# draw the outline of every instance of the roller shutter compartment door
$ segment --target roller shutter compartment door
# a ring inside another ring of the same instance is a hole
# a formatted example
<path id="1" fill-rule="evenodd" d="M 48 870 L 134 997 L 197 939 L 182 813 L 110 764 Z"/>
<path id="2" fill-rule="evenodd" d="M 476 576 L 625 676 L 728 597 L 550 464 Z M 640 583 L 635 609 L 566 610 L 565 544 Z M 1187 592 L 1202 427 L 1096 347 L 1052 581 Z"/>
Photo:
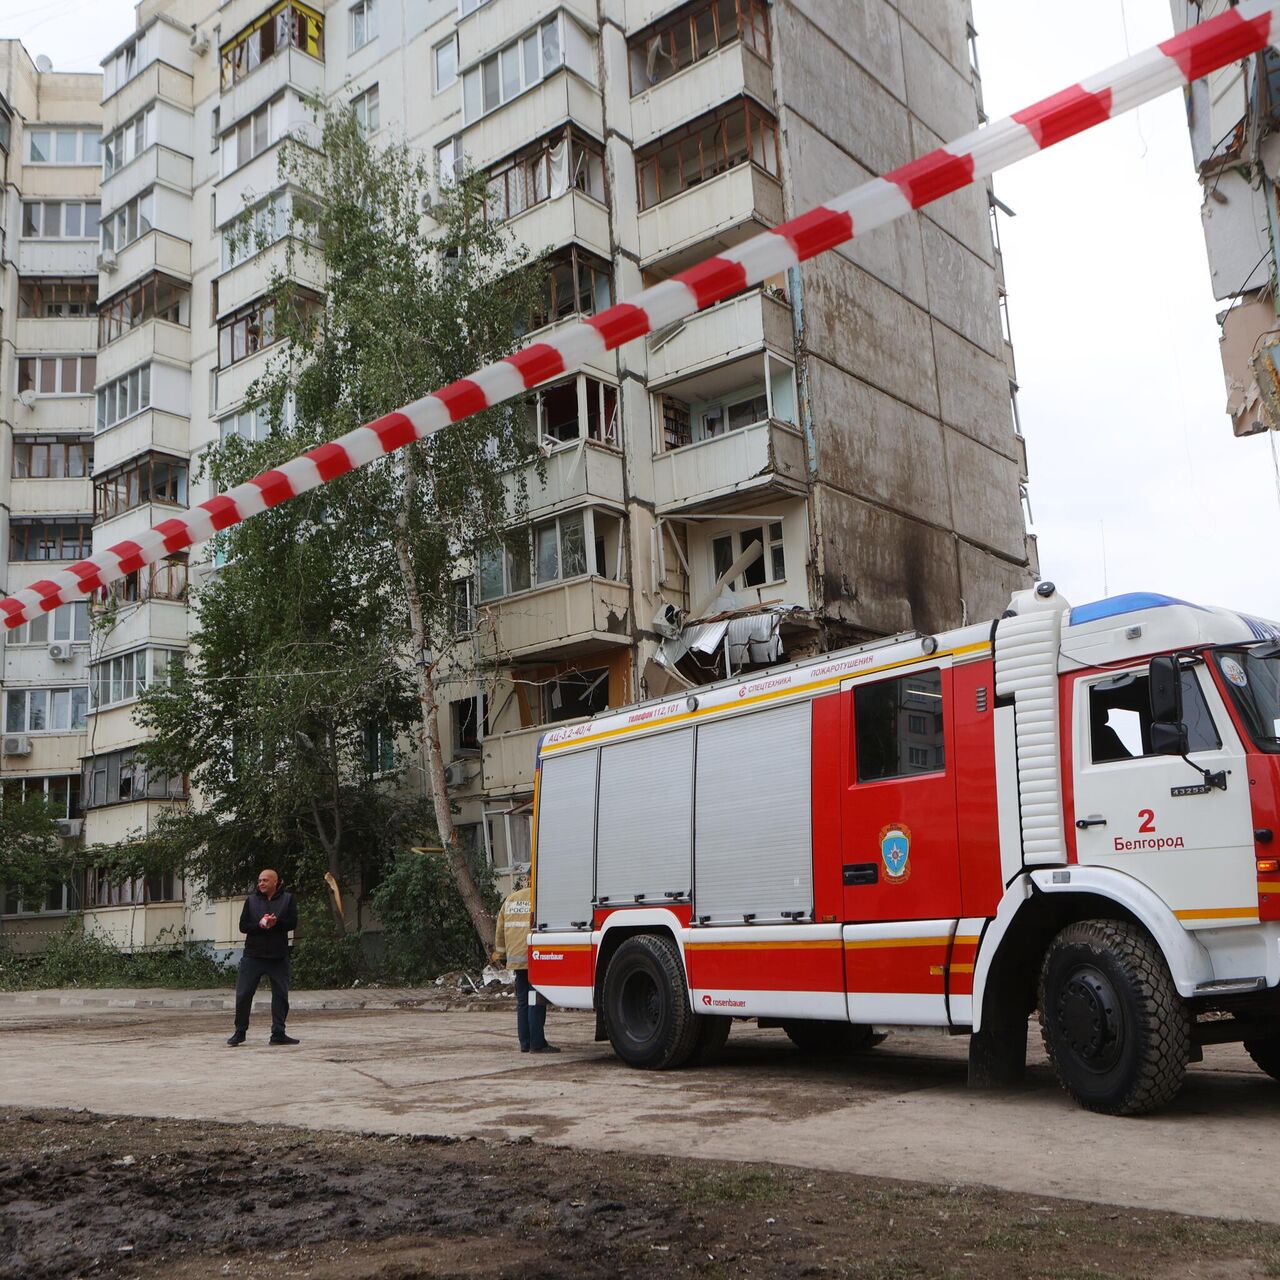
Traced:
<path id="1" fill-rule="evenodd" d="M 692 886 L 692 857 L 693 730 L 689 728 L 601 748 L 596 893 L 603 904 L 634 903 L 640 895 L 646 903 L 668 901 L 667 894 L 688 895 Z"/>
<path id="2" fill-rule="evenodd" d="M 592 921 L 593 869 L 598 751 L 594 749 L 542 761 L 540 768 L 538 812 L 536 907 L 537 928 L 544 930 L 564 929 Z"/>
<path id="3" fill-rule="evenodd" d="M 695 799 L 695 917 L 715 923 L 741 922 L 748 914 L 759 922 L 783 920 L 784 913 L 813 912 L 811 828 L 811 703 L 804 702 L 700 727 L 697 735 Z"/>

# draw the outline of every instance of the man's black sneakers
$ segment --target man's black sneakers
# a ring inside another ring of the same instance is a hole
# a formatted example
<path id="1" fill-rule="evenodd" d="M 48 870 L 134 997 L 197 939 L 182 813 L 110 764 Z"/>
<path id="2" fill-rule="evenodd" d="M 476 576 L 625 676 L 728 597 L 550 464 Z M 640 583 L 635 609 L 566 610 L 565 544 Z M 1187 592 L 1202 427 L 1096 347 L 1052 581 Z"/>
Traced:
<path id="1" fill-rule="evenodd" d="M 529 1052 L 536 1053 L 558 1053 L 562 1051 L 557 1047 L 544 1043 L 544 1045 L 532 1047 Z"/>
<path id="2" fill-rule="evenodd" d="M 273 1034 L 270 1036 L 269 1045 L 295 1045 L 301 1042 L 296 1038 L 291 1037 L 283 1033 Z"/>
<path id="3" fill-rule="evenodd" d="M 234 1047 L 243 1043 L 247 1037 L 244 1031 L 237 1029 L 228 1039 L 226 1043 L 230 1046 Z"/>

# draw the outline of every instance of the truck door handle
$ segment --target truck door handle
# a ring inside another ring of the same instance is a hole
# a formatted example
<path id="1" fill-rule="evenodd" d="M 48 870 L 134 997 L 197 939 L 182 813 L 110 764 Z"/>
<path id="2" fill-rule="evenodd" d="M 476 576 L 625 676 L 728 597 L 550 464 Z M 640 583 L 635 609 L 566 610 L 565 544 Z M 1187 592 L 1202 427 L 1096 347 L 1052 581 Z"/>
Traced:
<path id="1" fill-rule="evenodd" d="M 1092 815 L 1087 818 L 1078 819 L 1075 824 L 1078 829 L 1085 829 L 1097 826 L 1105 826 L 1107 821 L 1103 816 Z"/>
<path id="2" fill-rule="evenodd" d="M 878 883 L 878 863 L 869 862 L 858 864 L 848 864 L 843 866 L 843 885 L 848 886 L 855 886 L 872 885 Z"/>

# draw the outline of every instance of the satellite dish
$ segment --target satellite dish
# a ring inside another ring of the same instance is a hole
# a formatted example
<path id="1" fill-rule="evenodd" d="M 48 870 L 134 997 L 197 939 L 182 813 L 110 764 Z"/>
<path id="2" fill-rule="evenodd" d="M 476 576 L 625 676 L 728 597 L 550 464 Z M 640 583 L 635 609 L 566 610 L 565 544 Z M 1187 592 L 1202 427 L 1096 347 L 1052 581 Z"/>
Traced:
<path id="1" fill-rule="evenodd" d="M 47 73 L 53 71 L 53 64 L 51 59 L 45 54 L 40 54 L 35 59 L 35 66 L 40 73 Z"/>

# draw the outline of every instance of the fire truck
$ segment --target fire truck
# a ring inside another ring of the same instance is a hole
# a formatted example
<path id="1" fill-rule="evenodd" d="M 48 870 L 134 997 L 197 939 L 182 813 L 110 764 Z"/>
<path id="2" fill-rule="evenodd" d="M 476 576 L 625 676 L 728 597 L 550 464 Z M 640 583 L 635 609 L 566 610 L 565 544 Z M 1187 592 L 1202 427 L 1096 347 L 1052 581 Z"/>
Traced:
<path id="1" fill-rule="evenodd" d="M 1021 1078 L 1033 1012 L 1060 1083 L 1085 1108 L 1111 1114 L 1141 1114 L 1169 1102 L 1204 1045 L 1240 1041 L 1261 1069 L 1280 1079 L 1280 669 L 1280 625 L 1155 594 L 1123 595 L 1072 609 L 1049 582 L 1015 594 L 1003 618 L 937 635 L 899 635 L 607 713 L 550 731 L 540 740 L 535 794 L 534 923 L 528 951 L 531 984 L 552 1004 L 597 1012 L 597 1032 L 629 1066 L 663 1070 L 713 1058 L 737 1018 L 781 1028 L 804 1053 L 852 1053 L 878 1042 L 880 1028 L 932 1027 L 968 1036 L 970 1084 L 999 1087 Z"/>

